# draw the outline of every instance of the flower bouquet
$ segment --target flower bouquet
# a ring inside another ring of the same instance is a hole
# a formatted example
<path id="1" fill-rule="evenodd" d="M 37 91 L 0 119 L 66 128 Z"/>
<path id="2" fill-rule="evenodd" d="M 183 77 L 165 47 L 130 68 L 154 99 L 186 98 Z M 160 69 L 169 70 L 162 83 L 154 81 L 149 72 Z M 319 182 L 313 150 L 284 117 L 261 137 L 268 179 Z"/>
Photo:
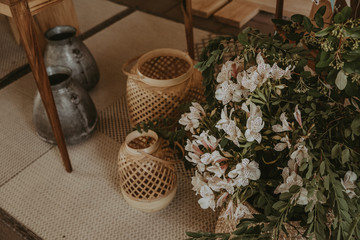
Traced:
<path id="1" fill-rule="evenodd" d="M 188 112 L 183 114 L 179 122 L 189 134 L 185 148 L 187 161 L 191 162 L 196 169 L 192 181 L 193 189 L 200 197 L 198 201 L 201 208 L 223 209 L 219 217 L 235 221 L 238 226 L 229 233 L 187 233 L 191 239 L 276 239 L 287 237 L 294 239 L 360 239 L 360 185 L 357 177 L 360 173 L 360 89 L 360 50 L 359 43 L 360 33 L 359 20 L 350 19 L 351 8 L 347 7 L 335 15 L 332 24 L 323 29 L 322 17 L 326 9 L 320 8 L 316 15 L 314 24 L 306 16 L 294 15 L 289 21 L 281 20 L 275 21 L 280 31 L 272 37 L 248 28 L 241 32 L 237 37 L 221 37 L 210 42 L 202 53 L 200 62 L 195 66 L 203 73 L 206 103 L 193 102 Z"/>

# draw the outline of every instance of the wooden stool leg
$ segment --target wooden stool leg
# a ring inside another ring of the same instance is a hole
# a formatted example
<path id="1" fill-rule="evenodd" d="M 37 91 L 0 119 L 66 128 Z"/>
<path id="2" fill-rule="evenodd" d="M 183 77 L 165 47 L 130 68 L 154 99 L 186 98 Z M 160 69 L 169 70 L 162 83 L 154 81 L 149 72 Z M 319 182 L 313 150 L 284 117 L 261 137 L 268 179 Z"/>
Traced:
<path id="1" fill-rule="evenodd" d="M 22 43 L 27 55 L 38 89 L 48 115 L 63 161 L 66 171 L 71 173 L 72 168 L 65 142 L 53 97 L 45 67 L 42 55 L 37 38 L 32 17 L 26 0 L 22 0 L 18 1 L 14 1 L 10 7 L 12 15 L 17 25 Z"/>
<path id="2" fill-rule="evenodd" d="M 283 16 L 283 12 L 284 0 L 277 0 L 276 2 L 276 6 L 275 19 L 281 19 Z"/>
<path id="3" fill-rule="evenodd" d="M 186 32 L 187 46 L 189 55 L 193 60 L 194 58 L 194 43 L 193 30 L 192 11 L 192 7 L 191 0 L 183 0 L 181 6 L 182 11 L 184 16 L 185 32 Z"/>

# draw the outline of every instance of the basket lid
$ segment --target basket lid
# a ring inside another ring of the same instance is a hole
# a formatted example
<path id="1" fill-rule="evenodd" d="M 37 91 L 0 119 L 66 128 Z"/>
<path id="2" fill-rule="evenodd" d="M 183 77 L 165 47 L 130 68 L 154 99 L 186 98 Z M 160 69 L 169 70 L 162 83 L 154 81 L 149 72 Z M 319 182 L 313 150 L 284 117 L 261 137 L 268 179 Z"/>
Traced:
<path id="1" fill-rule="evenodd" d="M 151 86 L 160 87 L 168 87 L 176 85 L 182 83 L 191 77 L 193 70 L 193 64 L 192 60 L 188 54 L 179 50 L 167 48 L 162 48 L 151 51 L 141 56 L 137 62 L 136 70 L 138 75 L 140 76 L 143 82 Z"/>

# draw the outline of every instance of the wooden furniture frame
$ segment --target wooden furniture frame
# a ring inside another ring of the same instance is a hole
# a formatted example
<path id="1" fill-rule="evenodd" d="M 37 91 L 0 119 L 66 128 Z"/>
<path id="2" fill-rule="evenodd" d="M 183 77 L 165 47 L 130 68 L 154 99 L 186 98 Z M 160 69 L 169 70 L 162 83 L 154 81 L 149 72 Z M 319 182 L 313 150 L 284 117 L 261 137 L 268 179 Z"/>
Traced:
<path id="1" fill-rule="evenodd" d="M 43 102 L 58 145 L 65 168 L 67 172 L 71 172 L 72 168 L 65 141 L 61 127 L 54 100 L 45 67 L 41 49 L 39 45 L 39 40 L 36 33 L 34 21 L 32 15 L 41 10 L 62 0 L 49 0 L 41 1 L 37 0 L 32 2 L 37 2 L 36 7 L 32 7 L 26 0 L 0 0 L 0 13 L 9 16 L 13 18 L 19 31 L 20 38 L 26 53 L 41 97 Z M 43 4 L 39 4 L 40 1 Z"/>
<path id="2" fill-rule="evenodd" d="M 182 10 L 184 17 L 185 30 L 186 34 L 187 44 L 188 51 L 190 56 L 194 59 L 194 46 L 193 31 L 192 12 L 191 5 L 192 7 L 191 0 L 182 0 Z M 276 19 L 280 19 L 283 17 L 284 5 L 284 0 L 276 0 L 275 17 Z M 353 10 L 352 14 L 354 18 L 359 18 L 360 16 L 360 0 L 350 0 L 350 6 L 351 6 Z M 339 1 L 339 3 L 343 0 L 336 0 L 336 5 Z"/>

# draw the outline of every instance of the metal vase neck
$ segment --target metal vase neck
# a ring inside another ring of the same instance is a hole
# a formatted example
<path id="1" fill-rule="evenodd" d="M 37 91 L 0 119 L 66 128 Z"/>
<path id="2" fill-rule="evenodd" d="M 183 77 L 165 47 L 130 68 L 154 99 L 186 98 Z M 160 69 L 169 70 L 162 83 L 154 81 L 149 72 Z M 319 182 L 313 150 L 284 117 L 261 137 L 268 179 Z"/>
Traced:
<path id="1" fill-rule="evenodd" d="M 46 69 L 52 91 L 56 91 L 64 88 L 68 85 L 71 78 L 71 76 L 72 72 L 70 68 L 63 66 L 50 66 L 46 68 Z"/>
<path id="2" fill-rule="evenodd" d="M 76 29 L 73 27 L 71 26 L 66 25 L 62 26 L 57 26 L 48 30 L 45 34 L 45 38 L 46 38 L 48 42 L 55 43 L 67 43 L 68 41 L 76 36 Z"/>

